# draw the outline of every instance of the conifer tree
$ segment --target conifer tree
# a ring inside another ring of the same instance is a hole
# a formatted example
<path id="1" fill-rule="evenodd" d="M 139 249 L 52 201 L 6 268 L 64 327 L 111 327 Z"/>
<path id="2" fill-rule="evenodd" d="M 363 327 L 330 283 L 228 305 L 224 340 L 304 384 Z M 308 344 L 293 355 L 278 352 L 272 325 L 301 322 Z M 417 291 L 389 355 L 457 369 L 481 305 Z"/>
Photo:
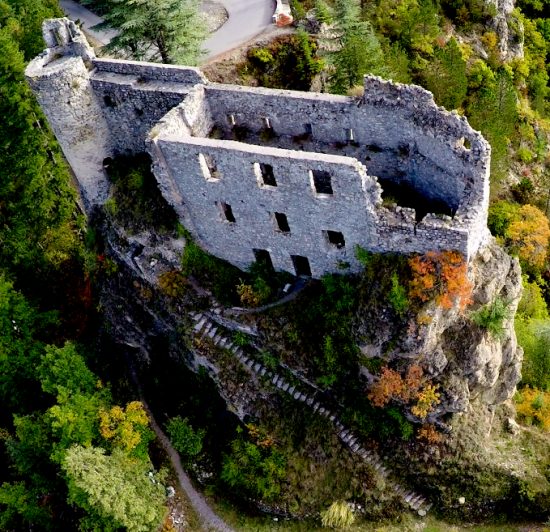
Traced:
<path id="1" fill-rule="evenodd" d="M 448 109 L 457 109 L 462 106 L 467 92 L 468 82 L 466 72 L 466 63 L 456 40 L 452 37 L 446 45 L 435 52 L 435 60 L 428 65 L 424 73 L 425 87 L 433 93 L 436 102 Z"/>
<path id="2" fill-rule="evenodd" d="M 328 53 L 328 61 L 332 67 L 332 72 L 329 78 L 329 89 L 331 93 L 344 94 L 354 86 L 362 83 L 363 76 L 368 73 L 379 75 L 387 75 L 388 71 L 384 64 L 384 60 L 381 45 L 372 27 L 369 22 L 361 20 L 359 0 L 335 0 L 333 13 L 335 37 L 328 47 L 334 50 Z"/>
<path id="3" fill-rule="evenodd" d="M 190 65 L 195 65 L 202 54 L 201 45 L 206 35 L 206 28 L 198 10 L 199 0 L 108 0 L 108 10 L 104 16 L 105 22 L 98 26 L 117 28 L 120 33 L 109 44 L 106 48 L 137 59 L 160 60 L 164 63 L 176 63 Z"/>

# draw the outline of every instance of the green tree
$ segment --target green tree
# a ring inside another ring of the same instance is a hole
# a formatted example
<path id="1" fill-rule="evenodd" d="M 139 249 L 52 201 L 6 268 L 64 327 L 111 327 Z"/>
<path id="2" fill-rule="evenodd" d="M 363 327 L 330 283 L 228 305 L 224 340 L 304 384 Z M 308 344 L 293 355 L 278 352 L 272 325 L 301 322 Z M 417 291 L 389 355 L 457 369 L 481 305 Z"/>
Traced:
<path id="1" fill-rule="evenodd" d="M 103 17 L 105 22 L 98 26 L 106 26 L 118 29 L 120 33 L 110 43 L 107 48 L 111 50 L 128 54 L 137 59 L 160 59 L 164 63 L 176 63 L 190 65 L 195 65 L 202 54 L 201 46 L 206 34 L 204 22 L 198 11 L 199 0 L 108 0 L 108 10 Z"/>
<path id="2" fill-rule="evenodd" d="M 180 454 L 184 460 L 189 460 L 195 457 L 201 453 L 203 445 L 203 439 L 205 434 L 204 430 L 195 430 L 190 426 L 187 418 L 182 419 L 179 415 L 170 419 L 167 425 L 167 429 L 171 442 L 174 447 Z"/>
<path id="3" fill-rule="evenodd" d="M 259 497 L 265 500 L 273 500 L 280 494 L 282 482 L 286 474 L 286 462 L 284 456 L 277 450 L 271 447 L 261 447 L 252 442 L 245 439 L 242 434 L 242 429 L 238 428 L 238 436 L 231 444 L 231 453 L 224 456 L 221 478 L 230 486 L 254 497 Z"/>
<path id="4" fill-rule="evenodd" d="M 92 516 L 95 512 L 106 523 L 113 519 L 115 525 L 124 526 L 130 532 L 149 532 L 158 528 L 165 514 L 165 489 L 158 476 L 150 472 L 150 463 L 129 458 L 119 449 L 114 449 L 112 455 L 106 455 L 102 448 L 74 446 L 67 451 L 62 467 L 68 477 L 69 500 L 88 511 Z"/>
<path id="5" fill-rule="evenodd" d="M 370 23 L 361 20 L 360 5 L 358 0 L 335 0 L 333 12 L 335 37 L 331 41 L 327 47 L 331 50 L 326 57 L 331 68 L 329 76 L 329 89 L 331 93 L 343 94 L 353 87 L 362 83 L 363 76 L 368 73 L 376 75 L 388 75 L 389 71 L 385 66 L 381 45 Z"/>
<path id="6" fill-rule="evenodd" d="M 517 103 L 518 99 L 511 75 L 508 70 L 502 68 L 496 74 L 494 83 L 489 84 L 470 94 L 469 98 L 470 102 L 467 110 L 469 121 L 474 128 L 480 130 L 492 146 L 491 170 L 492 181 L 501 181 L 508 173 L 508 148 L 510 140 L 514 134 L 518 119 Z"/>
<path id="7" fill-rule="evenodd" d="M 434 60 L 429 63 L 426 69 L 422 74 L 425 87 L 433 93 L 436 102 L 448 109 L 456 109 L 461 107 L 466 96 L 468 84 L 466 72 L 466 63 L 456 40 L 452 37 L 445 46 L 436 50 L 434 56 Z"/>
<path id="8" fill-rule="evenodd" d="M 47 3 L 26 1 L 12 3 L 17 9 L 11 7 L 11 2 L 0 2 L 0 114 L 3 118 L 0 134 L 0 217 L 3 221 L 0 225 L 0 266 L 18 270 L 18 275 L 28 272 L 29 284 L 36 283 L 50 268 L 57 268 L 72 256 L 77 246 L 74 229 L 75 195 L 70 185 L 70 176 L 62 155 L 50 132 L 29 88 L 24 79 L 25 59 L 35 54 L 37 47 L 37 33 L 41 16 L 54 16 L 59 14 L 58 10 L 44 7 Z"/>

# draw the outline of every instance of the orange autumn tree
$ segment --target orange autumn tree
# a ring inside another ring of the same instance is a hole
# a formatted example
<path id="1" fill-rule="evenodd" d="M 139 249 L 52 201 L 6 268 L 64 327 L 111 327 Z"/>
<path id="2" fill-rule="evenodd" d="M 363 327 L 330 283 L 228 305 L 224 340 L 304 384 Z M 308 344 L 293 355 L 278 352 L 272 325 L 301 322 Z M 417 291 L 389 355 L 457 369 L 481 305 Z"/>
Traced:
<path id="1" fill-rule="evenodd" d="M 369 400 L 377 407 L 383 407 L 392 401 L 397 401 L 411 406 L 411 413 L 424 420 L 427 416 L 440 401 L 440 396 L 436 386 L 428 382 L 423 379 L 423 371 L 421 367 L 417 365 L 410 365 L 404 378 L 400 373 L 387 367 L 382 368 L 380 376 L 376 382 L 372 385 L 368 395 Z"/>
<path id="2" fill-rule="evenodd" d="M 543 267 L 545 262 L 547 253 L 550 236 L 550 227 L 548 219 L 542 211 L 535 207 L 530 205 L 523 205 L 519 210 L 516 217 L 510 224 L 506 232 L 506 238 L 512 252 L 516 253 L 523 264 L 527 264 L 535 269 L 539 269 Z"/>
<path id="3" fill-rule="evenodd" d="M 472 302 L 471 297 L 473 286 L 467 276 L 467 265 L 462 254 L 456 251 L 446 251 L 440 252 L 430 251 L 422 255 L 414 256 L 408 261 L 412 274 L 412 278 L 409 284 L 409 298 L 424 302 L 434 298 L 438 306 L 449 309 L 456 305 L 462 310 Z"/>

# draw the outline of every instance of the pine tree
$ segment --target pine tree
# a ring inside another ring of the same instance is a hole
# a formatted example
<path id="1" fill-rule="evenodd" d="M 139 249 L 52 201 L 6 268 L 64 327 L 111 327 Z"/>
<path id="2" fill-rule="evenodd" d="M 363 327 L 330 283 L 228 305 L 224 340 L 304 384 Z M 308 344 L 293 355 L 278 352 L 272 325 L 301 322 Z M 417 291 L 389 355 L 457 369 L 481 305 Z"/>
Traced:
<path id="1" fill-rule="evenodd" d="M 336 0 L 334 4 L 334 11 L 333 15 L 334 21 L 335 42 L 329 47 L 335 50 L 328 53 L 328 61 L 332 67 L 333 71 L 329 78 L 329 89 L 331 93 L 344 94 L 354 86 L 362 83 L 363 76 L 368 73 L 379 75 L 388 75 L 388 70 L 384 64 L 383 52 L 379 41 L 372 27 L 369 22 L 361 20 L 359 0 Z"/>
<path id="2" fill-rule="evenodd" d="M 106 48 L 138 59 L 160 60 L 164 63 L 176 63 L 190 65 L 195 65 L 202 54 L 201 45 L 206 35 L 206 28 L 198 10 L 199 0 L 108 0 L 109 11 L 104 14 L 105 22 L 98 26 L 117 28 L 120 32 Z"/>
<path id="3" fill-rule="evenodd" d="M 430 63 L 424 73 L 425 87 L 432 92 L 437 103 L 449 109 L 456 109 L 462 106 L 466 96 L 468 83 L 466 72 L 466 63 L 456 40 L 452 37 L 446 45 L 435 52 L 435 60 Z"/>

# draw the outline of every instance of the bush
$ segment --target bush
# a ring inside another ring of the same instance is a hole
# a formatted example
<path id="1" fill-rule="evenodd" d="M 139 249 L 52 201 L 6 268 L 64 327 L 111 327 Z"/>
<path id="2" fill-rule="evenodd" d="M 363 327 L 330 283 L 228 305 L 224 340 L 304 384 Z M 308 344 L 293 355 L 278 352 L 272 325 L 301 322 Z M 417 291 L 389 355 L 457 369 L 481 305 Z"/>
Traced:
<path id="1" fill-rule="evenodd" d="M 344 501 L 335 501 L 327 510 L 321 513 L 321 517 L 322 525 L 325 527 L 337 529 L 349 528 L 355 521 L 355 516 L 349 504 Z"/>
<path id="2" fill-rule="evenodd" d="M 503 321 L 511 316 L 508 308 L 508 304 L 501 298 L 497 297 L 494 301 L 472 313 L 471 320 L 478 326 L 487 330 L 490 334 L 496 338 L 501 338 L 504 332 Z"/>
<path id="3" fill-rule="evenodd" d="M 275 500 L 280 494 L 282 484 L 286 476 L 286 461 L 283 455 L 273 447 L 262 447 L 244 438 L 242 429 L 237 428 L 237 437 L 231 444 L 231 453 L 224 456 L 221 477 L 229 486 L 250 496 L 267 501 Z"/>
<path id="4" fill-rule="evenodd" d="M 399 315 L 403 315 L 408 308 L 409 304 L 407 296 L 407 292 L 405 288 L 400 284 L 398 275 L 394 272 L 391 278 L 392 286 L 390 291 L 388 295 L 388 299 L 391 304 L 393 308 Z"/>
<path id="5" fill-rule="evenodd" d="M 524 357 L 522 369 L 522 383 L 544 390 L 550 390 L 550 320 L 528 320 L 517 318 L 515 322 L 515 328 L 519 345 L 524 349 Z"/>
<path id="6" fill-rule="evenodd" d="M 169 419 L 166 428 L 172 444 L 181 456 L 184 461 L 192 459 L 200 454 L 203 446 L 204 430 L 201 429 L 196 431 L 190 426 L 187 418 L 182 418 L 178 416 Z"/>
<path id="7" fill-rule="evenodd" d="M 547 431 L 550 431 L 550 392 L 545 392 L 535 388 L 525 387 L 516 394 L 515 398 L 517 414 L 521 422 L 530 425 L 536 425 Z"/>

